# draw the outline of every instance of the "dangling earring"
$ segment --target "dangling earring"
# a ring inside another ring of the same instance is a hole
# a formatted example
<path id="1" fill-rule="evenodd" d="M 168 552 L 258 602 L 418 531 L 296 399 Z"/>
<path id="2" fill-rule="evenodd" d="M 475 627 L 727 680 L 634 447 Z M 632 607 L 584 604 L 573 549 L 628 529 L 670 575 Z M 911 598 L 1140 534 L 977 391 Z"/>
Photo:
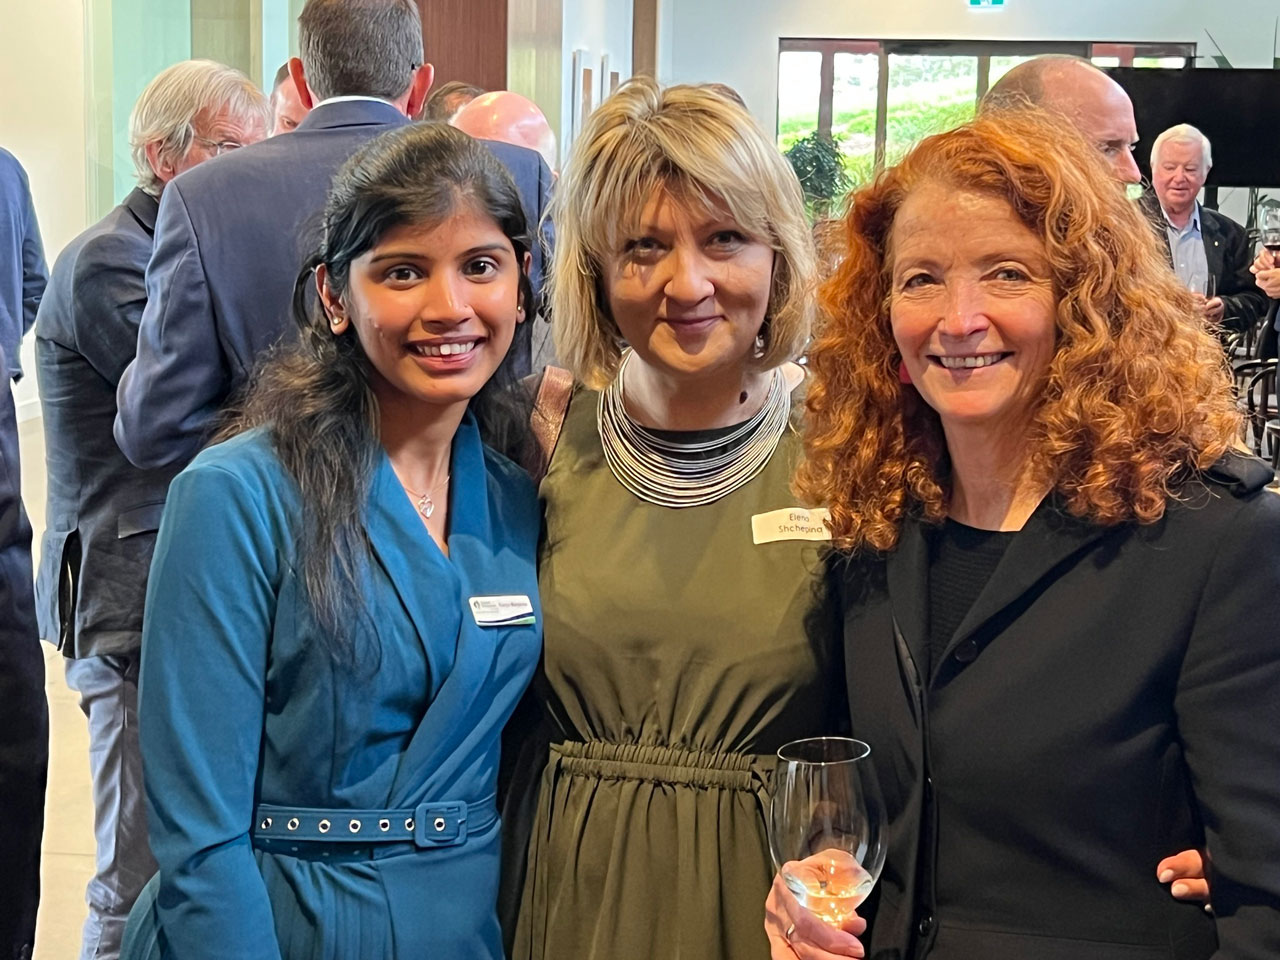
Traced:
<path id="1" fill-rule="evenodd" d="M 767 350 L 768 346 L 768 335 L 770 321 L 767 316 L 755 338 L 754 345 L 754 356 L 757 358 L 763 357 Z"/>

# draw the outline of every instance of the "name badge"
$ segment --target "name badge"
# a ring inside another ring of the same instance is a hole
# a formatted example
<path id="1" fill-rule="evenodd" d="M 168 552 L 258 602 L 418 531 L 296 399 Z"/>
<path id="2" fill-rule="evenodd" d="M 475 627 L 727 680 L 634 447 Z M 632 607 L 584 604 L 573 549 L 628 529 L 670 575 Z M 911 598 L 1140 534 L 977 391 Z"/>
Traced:
<path id="1" fill-rule="evenodd" d="M 791 507 L 752 516 L 752 527 L 753 543 L 757 545 L 767 543 L 791 540 L 828 541 L 832 538 L 827 524 L 830 514 L 826 508 L 807 509 L 800 507 Z"/>
<path id="2" fill-rule="evenodd" d="M 485 627 L 502 627 L 534 624 L 536 620 L 530 598 L 526 595 L 511 595 L 507 596 L 491 596 L 473 597 L 469 599 L 469 605 L 477 626 Z"/>

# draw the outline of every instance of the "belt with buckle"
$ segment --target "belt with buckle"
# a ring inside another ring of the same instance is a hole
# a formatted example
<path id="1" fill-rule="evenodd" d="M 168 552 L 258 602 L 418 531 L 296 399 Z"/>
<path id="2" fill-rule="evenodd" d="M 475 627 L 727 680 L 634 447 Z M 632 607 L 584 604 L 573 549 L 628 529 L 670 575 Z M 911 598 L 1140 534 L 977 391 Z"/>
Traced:
<path id="1" fill-rule="evenodd" d="M 447 801 L 421 803 L 413 808 L 373 810 L 364 809 L 310 808 L 261 804 L 255 810 L 252 833 L 253 840 L 269 840 L 354 843 L 362 845 L 411 842 L 419 848 L 448 847 L 465 843 L 469 832 L 482 832 L 497 822 L 496 794 L 477 802 Z"/>

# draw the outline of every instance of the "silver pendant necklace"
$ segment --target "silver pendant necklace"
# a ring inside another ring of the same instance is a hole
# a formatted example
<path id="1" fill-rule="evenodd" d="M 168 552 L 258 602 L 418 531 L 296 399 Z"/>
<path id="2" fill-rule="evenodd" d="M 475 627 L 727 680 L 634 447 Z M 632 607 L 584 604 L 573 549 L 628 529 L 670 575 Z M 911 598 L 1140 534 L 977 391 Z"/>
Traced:
<path id="1" fill-rule="evenodd" d="M 676 508 L 699 506 L 716 501 L 750 481 L 767 465 L 790 422 L 790 395 L 782 369 L 775 369 L 764 404 L 754 416 L 724 437 L 699 442 L 672 442 L 637 423 L 624 408 L 624 372 L 633 352 L 627 350 L 614 381 L 598 395 L 597 424 L 607 465 L 620 484 L 639 498 L 658 505 Z"/>
<path id="2" fill-rule="evenodd" d="M 441 487 L 447 485 L 450 479 L 450 475 L 446 475 L 443 480 L 438 482 L 424 493 L 418 493 L 407 486 L 404 481 L 400 480 L 402 487 L 414 502 L 417 512 L 425 519 L 430 519 L 436 509 L 436 505 L 429 493 L 436 491 Z"/>

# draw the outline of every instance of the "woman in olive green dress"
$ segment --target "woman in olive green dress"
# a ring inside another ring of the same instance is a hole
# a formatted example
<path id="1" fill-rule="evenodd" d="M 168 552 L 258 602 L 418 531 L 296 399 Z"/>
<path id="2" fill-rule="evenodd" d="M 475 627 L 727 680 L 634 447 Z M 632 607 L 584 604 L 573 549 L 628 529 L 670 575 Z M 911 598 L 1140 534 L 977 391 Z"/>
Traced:
<path id="1" fill-rule="evenodd" d="M 545 668 L 535 683 L 551 745 L 544 761 L 524 777 L 534 815 L 523 824 L 528 846 L 512 954 L 516 960 L 743 959 L 767 956 L 762 904 L 772 875 L 764 824 L 767 783 L 776 749 L 790 739 L 832 732 L 843 715 L 840 649 L 821 594 L 822 517 L 801 509 L 788 484 L 801 448 L 795 430 L 803 372 L 794 362 L 810 333 L 813 257 L 801 190 L 789 167 L 746 110 L 711 90 L 631 81 L 590 116 L 557 190 L 552 309 L 556 350 L 577 381 L 541 490 L 547 518 L 539 568 L 545 624 Z"/>

